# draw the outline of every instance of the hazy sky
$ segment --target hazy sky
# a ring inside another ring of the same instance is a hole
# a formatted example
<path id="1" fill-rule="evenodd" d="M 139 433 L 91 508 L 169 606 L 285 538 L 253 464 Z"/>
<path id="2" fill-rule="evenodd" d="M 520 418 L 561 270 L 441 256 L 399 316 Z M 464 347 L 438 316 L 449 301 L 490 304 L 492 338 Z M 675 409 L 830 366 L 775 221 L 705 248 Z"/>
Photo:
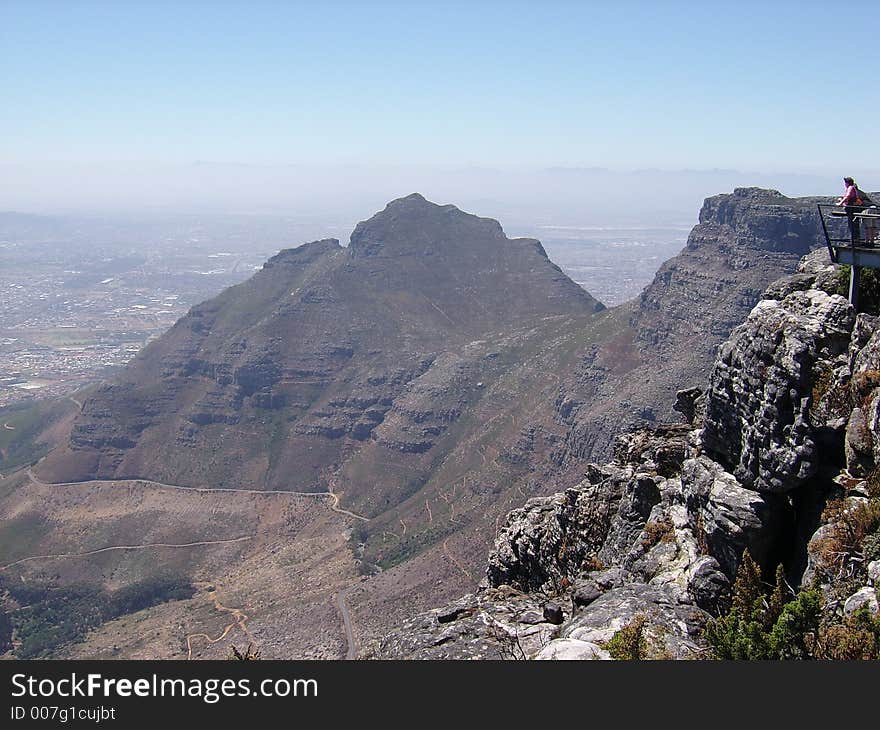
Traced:
<path id="1" fill-rule="evenodd" d="M 234 165 L 315 170 L 418 168 L 429 189 L 432 169 L 500 168 L 517 172 L 556 167 L 737 169 L 745 172 L 827 174 L 832 184 L 816 193 L 837 192 L 840 174 L 863 176 L 863 188 L 878 189 L 871 138 L 880 105 L 861 71 L 876 51 L 876 3 L 778 2 L 493 2 L 489 0 L 416 2 L 222 2 L 105 2 L 0 0 L 0 176 L 0 210 L 25 203 L 43 190 L 51 201 L 96 199 L 119 190 L 119 180 L 141 176 L 144 186 L 160 185 L 172 169 L 191 169 L 195 162 L 215 163 L 235 191 Z M 203 169 L 180 184 L 180 196 L 196 195 Z"/>

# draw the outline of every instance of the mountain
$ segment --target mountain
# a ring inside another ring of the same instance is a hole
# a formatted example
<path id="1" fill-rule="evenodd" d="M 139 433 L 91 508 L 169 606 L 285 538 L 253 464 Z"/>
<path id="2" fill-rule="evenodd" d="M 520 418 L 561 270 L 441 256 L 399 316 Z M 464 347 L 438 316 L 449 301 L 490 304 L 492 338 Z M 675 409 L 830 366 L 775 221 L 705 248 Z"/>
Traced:
<path id="1" fill-rule="evenodd" d="M 583 481 L 558 494 L 532 499 L 508 515 L 489 558 L 485 578 L 477 592 L 404 622 L 378 645 L 375 656 L 401 658 L 607 659 L 611 658 L 868 659 L 880 658 L 878 592 L 880 588 L 880 431 L 874 414 L 880 401 L 880 319 L 856 313 L 839 291 L 838 276 L 823 250 L 804 258 L 798 274 L 776 281 L 719 351 L 693 424 L 665 424 L 617 436 L 613 462 L 588 465 Z M 777 565 L 776 587 L 769 591 Z"/>
<path id="2" fill-rule="evenodd" d="M 337 615 L 346 606 L 356 627 L 347 647 L 366 645 L 405 617 L 474 587 L 506 513 L 528 498 L 580 483 L 589 460 L 609 455 L 614 435 L 628 425 L 650 423 L 669 415 L 679 387 L 704 383 L 719 346 L 776 276 L 793 270 L 801 254 L 819 243 L 814 199 L 789 199 L 774 191 L 742 189 L 708 200 L 684 251 L 664 266 L 639 300 L 608 310 L 564 275 L 533 239 L 507 239 L 499 224 L 411 194 L 356 227 L 346 248 L 329 239 L 278 253 L 251 279 L 198 306 L 139 354 L 117 378 L 90 392 L 61 444 L 31 470 L 11 476 L 0 495 L 0 545 L 8 545 L 6 569 L 44 587 L 78 581 L 124 591 L 160 574 L 197 587 L 195 596 L 147 609 L 145 621 L 159 633 L 149 643 L 122 618 L 112 618 L 73 651 L 118 656 L 218 656 L 224 648 L 197 638 L 195 647 L 163 629 L 170 615 L 180 625 L 223 629 L 220 606 L 244 606 L 236 631 L 260 642 L 266 656 L 339 656 L 347 651 Z M 211 631 L 195 628 L 185 636 L 200 637 Z M 55 561 L 69 562 L 62 578 Z"/>
<path id="3" fill-rule="evenodd" d="M 532 330 L 569 318 L 587 318 L 604 308 L 549 261 L 538 241 L 506 238 L 498 222 L 466 214 L 451 206 L 436 206 L 416 194 L 391 202 L 384 211 L 357 226 L 346 249 L 330 238 L 275 255 L 254 278 L 189 311 L 166 335 L 146 348 L 116 381 L 105 385 L 85 403 L 66 446 L 41 464 L 39 472 L 48 481 L 140 477 L 186 485 L 310 491 L 326 490 L 326 472 L 353 461 L 420 460 L 443 436 L 484 393 L 477 385 L 506 371 L 505 350 L 522 346 Z M 360 495 L 360 506 L 375 512 L 388 494 Z"/>

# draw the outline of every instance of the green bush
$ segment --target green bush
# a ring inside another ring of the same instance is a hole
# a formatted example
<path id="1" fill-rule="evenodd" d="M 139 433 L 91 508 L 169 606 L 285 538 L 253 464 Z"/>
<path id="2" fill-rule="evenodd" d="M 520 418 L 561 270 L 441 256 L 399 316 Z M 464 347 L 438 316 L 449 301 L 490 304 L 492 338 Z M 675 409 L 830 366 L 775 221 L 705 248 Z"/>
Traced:
<path id="1" fill-rule="evenodd" d="M 834 610 L 824 611 L 822 592 L 816 589 L 806 589 L 790 600 L 791 592 L 786 586 L 781 568 L 777 570 L 776 583 L 772 591 L 767 595 L 757 567 L 746 552 L 736 578 L 733 603 L 730 612 L 708 623 L 704 635 L 716 659 L 749 659 L 799 660 L 814 659 L 851 660 L 880 658 L 880 616 L 874 617 L 865 606 L 846 619 Z"/>
<path id="2" fill-rule="evenodd" d="M 769 595 L 762 580 L 760 569 L 750 556 L 749 552 L 745 550 L 737 572 L 730 611 L 724 615 L 707 623 L 704 635 L 716 658 L 735 660 L 755 660 L 779 658 L 779 645 L 774 643 L 772 636 L 775 625 L 784 613 L 790 593 L 785 583 L 782 569 L 777 569 L 775 585 Z M 791 620 L 786 619 L 785 626 L 797 627 Z M 784 629 L 780 628 L 776 635 L 781 639 Z"/>
<path id="3" fill-rule="evenodd" d="M 612 658 L 618 660 L 643 660 L 648 658 L 648 644 L 645 633 L 647 618 L 644 614 L 636 614 L 628 624 L 616 632 L 605 646 Z"/>
<path id="4" fill-rule="evenodd" d="M 819 591 L 811 589 L 800 593 L 797 598 L 784 606 L 770 633 L 769 642 L 772 658 L 781 659 L 809 659 L 813 656 L 819 632 L 822 609 L 822 599 Z"/>

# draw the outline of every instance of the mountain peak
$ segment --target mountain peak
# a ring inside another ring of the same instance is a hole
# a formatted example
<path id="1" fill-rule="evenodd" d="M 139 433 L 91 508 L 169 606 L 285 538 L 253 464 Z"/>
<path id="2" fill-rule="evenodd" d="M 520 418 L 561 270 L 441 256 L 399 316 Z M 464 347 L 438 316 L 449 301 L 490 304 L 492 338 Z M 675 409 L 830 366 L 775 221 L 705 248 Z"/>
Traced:
<path id="1" fill-rule="evenodd" d="M 415 254 L 451 253 L 463 246 L 470 248 L 477 242 L 492 246 L 508 241 L 498 221 L 463 212 L 454 205 L 441 205 L 431 202 L 417 192 L 389 202 L 384 209 L 365 221 L 358 223 L 351 236 L 349 249 L 352 257 L 389 256 L 398 257 L 402 255 Z"/>
<path id="2" fill-rule="evenodd" d="M 388 204 L 389 206 L 408 203 L 431 203 L 432 205 L 436 205 L 427 200 L 423 195 L 417 192 L 413 192 L 413 193 L 391 201 Z"/>

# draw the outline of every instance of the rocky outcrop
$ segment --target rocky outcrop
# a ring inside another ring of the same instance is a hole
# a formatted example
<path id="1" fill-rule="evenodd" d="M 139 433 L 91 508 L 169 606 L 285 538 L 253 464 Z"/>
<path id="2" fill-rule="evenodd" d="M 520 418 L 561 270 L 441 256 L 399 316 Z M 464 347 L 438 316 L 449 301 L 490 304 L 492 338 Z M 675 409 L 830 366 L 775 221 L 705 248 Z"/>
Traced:
<path id="1" fill-rule="evenodd" d="M 819 458 L 817 439 L 809 411 L 820 363 L 832 369 L 845 362 L 855 315 L 845 298 L 815 289 L 797 289 L 780 299 L 765 299 L 756 306 L 744 324 L 737 328 L 722 348 L 711 376 L 702 441 L 708 454 L 727 466 L 742 484 L 758 491 L 784 493 L 801 486 L 816 473 Z"/>
<path id="2" fill-rule="evenodd" d="M 647 424 L 677 420 L 676 409 L 691 419 L 694 405 L 681 400 L 675 408 L 677 390 L 704 388 L 719 345 L 741 324 L 766 290 L 780 277 L 791 276 L 803 256 L 825 243 L 816 207 L 821 198 L 788 198 L 777 191 L 741 187 L 732 193 L 706 199 L 698 223 L 680 254 L 664 263 L 639 298 L 620 310 L 621 321 L 615 334 L 591 350 L 564 384 L 559 399 L 571 405 L 564 417 L 568 429 L 554 456 L 562 471 L 558 488 L 574 479 L 582 461 L 608 459 L 615 435 Z M 776 297 L 812 286 L 817 274 L 805 271 L 778 285 Z M 690 390 L 690 401 L 696 401 L 696 394 Z M 827 264 L 827 250 L 822 251 Z"/>
<path id="3" fill-rule="evenodd" d="M 531 500 L 509 514 L 490 555 L 483 590 L 453 605 L 419 617 L 385 639 L 377 656 L 484 658 L 603 659 L 610 657 L 604 646 L 616 632 L 637 617 L 647 617 L 650 650 L 658 657 L 696 657 L 701 650 L 699 634 L 711 611 L 725 604 L 730 582 L 716 559 L 702 550 L 682 493 L 680 470 L 695 448 L 696 432 L 680 425 L 638 431 L 621 437 L 616 446 L 617 462 L 589 467 L 584 481 L 560 494 Z M 561 615 L 547 610 L 548 603 L 561 608 Z"/>

